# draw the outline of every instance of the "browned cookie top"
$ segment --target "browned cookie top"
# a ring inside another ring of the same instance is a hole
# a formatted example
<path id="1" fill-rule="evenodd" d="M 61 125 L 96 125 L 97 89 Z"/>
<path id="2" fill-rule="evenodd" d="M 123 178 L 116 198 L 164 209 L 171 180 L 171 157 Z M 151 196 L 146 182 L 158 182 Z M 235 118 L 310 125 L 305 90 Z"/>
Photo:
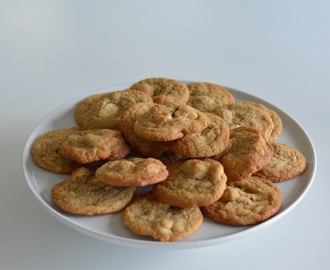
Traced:
<path id="1" fill-rule="evenodd" d="M 273 182 L 279 182 L 294 178 L 304 172 L 307 165 L 307 162 L 305 157 L 300 151 L 293 147 L 289 146 L 285 144 L 274 144 L 274 154 L 269 164 L 265 166 L 255 173 L 256 176 L 262 177 L 270 180 Z"/>
<path id="2" fill-rule="evenodd" d="M 63 156 L 59 153 L 60 145 L 66 140 L 68 136 L 78 133 L 80 129 L 72 128 L 67 129 L 61 129 L 48 131 L 43 134 L 37 138 L 32 147 L 32 155 L 33 159 L 38 166 L 44 169 L 57 173 L 65 173 L 63 174 L 71 173 L 75 169 L 79 167 L 78 163 Z"/>
<path id="3" fill-rule="evenodd" d="M 61 143 L 60 148 L 60 153 L 65 157 L 75 161 L 81 164 L 89 163 L 100 160 L 113 160 L 122 158 L 126 156 L 129 152 L 129 147 L 125 143 L 122 137 L 121 132 L 117 130 L 103 129 L 90 129 L 86 130 L 82 130 L 68 136 L 65 141 Z"/>
<path id="4" fill-rule="evenodd" d="M 182 137 L 185 135 L 198 132 L 204 129 L 210 124 L 210 120 L 205 113 L 202 112 L 187 105 L 173 104 L 154 104 L 148 111 L 141 115 L 135 120 L 134 127 L 134 132 L 140 137 L 146 140 L 157 141 L 171 141 Z"/>
<path id="5" fill-rule="evenodd" d="M 127 141 L 145 157 L 152 157 L 159 158 L 163 156 L 163 153 L 167 151 L 168 148 L 165 142 L 160 142 L 150 141 L 140 137 L 135 133 L 134 128 L 134 124 L 136 119 L 148 111 L 151 107 L 155 105 L 154 103 L 150 102 L 148 103 L 139 103 L 132 106 L 125 111 L 122 116 L 120 122 L 120 129 Z"/>
<path id="6" fill-rule="evenodd" d="M 179 161 L 168 166 L 169 175 L 166 180 L 154 185 L 152 192 L 158 199 L 165 203 L 175 206 L 185 208 L 208 205 L 214 202 L 220 198 L 226 186 L 227 177 L 224 172 L 223 167 L 219 162 L 213 159 L 187 159 L 189 160 Z"/>
<path id="7" fill-rule="evenodd" d="M 252 175 L 270 162 L 274 152 L 273 146 L 272 145 L 261 131 L 253 127 L 243 126 L 231 130 L 230 139 L 228 147 L 226 150 L 218 159 L 224 167 L 229 182 L 242 180 Z"/>
<path id="8" fill-rule="evenodd" d="M 234 103 L 235 100 L 233 95 L 224 87 L 213 83 L 203 82 L 196 82 L 187 85 L 188 89 L 189 89 L 190 95 L 187 105 L 189 105 L 202 111 L 207 112 L 211 112 L 217 107 L 227 104 Z"/>
<path id="9" fill-rule="evenodd" d="M 159 160 L 152 158 L 144 158 L 132 157 L 119 160 L 113 161 L 108 162 L 96 170 L 96 175 L 99 179 L 108 184 L 116 186 L 144 186 L 156 183 L 165 180 L 168 175 L 168 171 L 165 165 Z"/>
<path id="10" fill-rule="evenodd" d="M 269 138 L 274 128 L 274 124 L 270 115 L 268 111 L 262 109 L 252 104 L 240 102 L 230 104 L 221 106 L 213 110 L 213 112 L 223 118 L 228 124 L 231 129 L 242 126 L 251 126 L 256 128 L 265 133 L 266 137 Z"/>
<path id="11" fill-rule="evenodd" d="M 186 135 L 179 139 L 172 141 L 168 143 L 168 147 L 171 152 L 177 155 L 187 158 L 204 158 L 214 156 L 219 154 L 226 149 L 229 143 L 230 130 L 228 124 L 220 117 L 212 113 L 204 113 L 210 118 L 210 123 L 208 127 L 201 131 L 196 133 Z"/>
<path id="12" fill-rule="evenodd" d="M 118 128 L 120 118 L 123 112 L 129 107 L 137 103 L 144 102 L 151 102 L 152 100 L 150 96 L 140 91 L 130 90 L 122 90 L 113 92 L 93 95 L 85 99 L 78 104 L 75 109 L 74 116 L 76 121 L 79 126 L 86 129 L 97 128 L 103 128 L 114 129 Z"/>
<path id="13" fill-rule="evenodd" d="M 64 211 L 74 214 L 81 215 L 96 215 L 113 213 L 122 210 L 131 200 L 135 192 L 135 187 L 116 187 L 106 184 L 100 180 L 94 175 L 94 171 L 83 167 L 76 170 L 71 174 L 70 178 L 57 184 L 52 188 L 51 195 L 53 202 Z"/>
<path id="14" fill-rule="evenodd" d="M 282 120 L 279 114 L 274 110 L 260 103 L 249 101 L 248 101 L 237 102 L 240 103 L 250 104 L 256 106 L 261 109 L 266 111 L 270 116 L 272 120 L 274 125 L 273 129 L 270 134 L 269 138 L 270 142 L 275 142 L 280 136 L 282 132 L 283 128 Z"/>
<path id="15" fill-rule="evenodd" d="M 150 95 L 155 103 L 179 103 L 186 104 L 189 98 L 189 90 L 185 84 L 177 80 L 166 78 L 147 78 L 136 83 L 131 86 L 130 89 L 141 91 Z"/>
<path id="16" fill-rule="evenodd" d="M 203 220 L 203 216 L 199 208 L 200 207 L 184 208 L 174 207 L 159 201 L 150 193 L 146 193 L 132 202 L 123 212 L 122 217 L 123 224 L 136 234 L 144 236 L 149 236 L 156 240 L 164 242 L 174 242 L 185 238 L 196 232 L 202 224 Z"/>
<path id="17" fill-rule="evenodd" d="M 201 208 L 202 212 L 208 217 L 220 223 L 238 226 L 244 226 L 253 225 L 264 221 L 276 214 L 279 210 L 281 205 L 282 197 L 281 193 L 278 187 L 269 180 L 256 177 L 251 177 L 244 180 L 231 183 L 228 185 L 221 198 L 216 202 L 210 205 Z"/>

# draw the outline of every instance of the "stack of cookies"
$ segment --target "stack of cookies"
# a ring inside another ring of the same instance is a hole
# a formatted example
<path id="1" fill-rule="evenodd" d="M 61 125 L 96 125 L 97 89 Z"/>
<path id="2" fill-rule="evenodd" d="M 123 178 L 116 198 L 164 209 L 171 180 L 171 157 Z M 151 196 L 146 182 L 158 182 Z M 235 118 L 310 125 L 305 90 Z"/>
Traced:
<path id="1" fill-rule="evenodd" d="M 302 153 L 293 147 L 277 142 L 283 128 L 280 116 L 273 110 L 261 104 L 249 101 L 236 102 L 233 95 L 225 88 L 216 84 L 201 82 L 186 84 L 173 79 L 163 78 L 150 78 L 137 82 L 127 89 L 93 95 L 83 100 L 75 107 L 74 114 L 77 126 L 49 131 L 39 137 L 33 144 L 32 155 L 36 165 L 51 172 L 71 175 L 67 179 L 57 184 L 52 188 L 51 195 L 53 202 L 61 209 L 72 214 L 88 216 L 121 212 L 122 223 L 136 234 L 147 236 L 159 241 L 178 241 L 196 232 L 202 225 L 205 217 L 219 223 L 235 226 L 246 226 L 260 223 L 274 216 L 280 210 L 282 199 L 281 192 L 276 183 L 294 178 L 305 171 L 307 163 Z"/>

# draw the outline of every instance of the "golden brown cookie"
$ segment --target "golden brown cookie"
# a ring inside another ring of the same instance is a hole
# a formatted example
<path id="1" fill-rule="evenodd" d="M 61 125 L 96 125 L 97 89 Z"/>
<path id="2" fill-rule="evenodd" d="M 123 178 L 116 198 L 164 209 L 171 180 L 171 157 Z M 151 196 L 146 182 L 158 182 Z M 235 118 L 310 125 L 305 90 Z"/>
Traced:
<path id="1" fill-rule="evenodd" d="M 168 145 L 169 151 L 177 155 L 180 155 L 186 158 L 202 158 L 214 156 L 219 154 L 227 148 L 229 141 L 230 132 L 228 124 L 220 117 L 212 113 L 204 113 L 209 117 L 210 121 L 209 126 L 205 129 L 199 132 L 191 134 L 186 135 L 179 139 L 169 142 Z"/>
<path id="2" fill-rule="evenodd" d="M 171 141 L 182 137 L 185 135 L 198 132 L 206 128 L 210 124 L 210 120 L 206 114 L 187 105 L 177 104 L 154 104 L 148 111 L 136 118 L 134 125 L 134 132 L 140 137 L 146 140 L 155 141 Z"/>
<path id="3" fill-rule="evenodd" d="M 60 148 L 60 154 L 65 157 L 69 159 L 73 160 L 81 164 L 84 164 L 101 160 L 114 160 L 119 159 L 124 157 L 128 154 L 130 149 L 125 143 L 119 130 L 103 129 L 90 129 L 86 130 L 82 130 L 76 133 L 69 135 L 64 142 L 61 143 Z"/>
<path id="4" fill-rule="evenodd" d="M 279 210 L 281 205 L 282 197 L 281 193 L 278 187 L 270 181 L 268 180 L 257 177 L 251 177 L 244 180 L 235 182 L 229 184 L 224 192 L 223 196 L 216 202 L 210 205 L 201 208 L 202 212 L 208 217 L 217 222 L 230 225 L 241 226 L 246 226 L 260 223 L 275 215 Z"/>
<path id="5" fill-rule="evenodd" d="M 304 172 L 306 167 L 307 163 L 305 156 L 297 149 L 292 147 L 285 144 L 274 144 L 274 154 L 269 164 L 263 167 L 262 169 L 255 173 L 255 175 L 272 181 L 273 182 L 279 182 L 294 178 Z"/>
<path id="6" fill-rule="evenodd" d="M 78 163 L 62 156 L 59 152 L 60 145 L 65 141 L 67 137 L 80 131 L 76 128 L 69 128 L 67 129 L 63 129 L 53 130 L 46 132 L 37 138 L 32 147 L 32 156 L 35 163 L 40 167 L 44 169 L 48 170 L 52 172 L 66 174 L 71 173 L 72 171 L 80 166 Z"/>
<path id="7" fill-rule="evenodd" d="M 108 93 L 96 94 L 89 97 L 83 100 L 76 106 L 74 114 L 75 119 L 78 125 L 83 128 L 88 129 L 96 128 L 117 129 L 119 124 L 120 117 L 125 110 L 131 106 L 137 103 L 144 102 L 151 102 L 152 100 L 150 96 L 140 91 L 130 90 L 122 90 Z"/>
<path id="8" fill-rule="evenodd" d="M 174 242 L 185 238 L 196 232 L 200 227 L 203 221 L 203 216 L 199 208 L 200 207 L 187 208 L 185 209 L 171 206 L 161 202 L 154 198 L 153 194 L 147 193 L 132 201 L 132 203 L 123 211 L 122 218 L 123 224 L 136 234 L 144 236 L 149 236 L 156 240 L 164 242 Z"/>
<path id="9" fill-rule="evenodd" d="M 165 78 L 147 78 L 136 83 L 131 86 L 130 89 L 141 91 L 150 95 L 155 103 L 168 103 L 166 102 L 175 103 L 179 103 L 186 104 L 189 98 L 189 91 L 186 85 L 179 81 L 173 79 Z"/>
<path id="10" fill-rule="evenodd" d="M 216 160 L 206 158 L 208 159 L 190 159 L 177 162 L 168 166 L 169 175 L 166 180 L 153 186 L 152 192 L 159 200 L 170 205 L 185 208 L 200 206 L 205 206 L 215 202 L 222 196 L 224 190 L 225 190 L 227 178 L 224 172 L 223 166 Z"/>
<path id="11" fill-rule="evenodd" d="M 271 117 L 268 112 L 252 104 L 245 103 L 239 102 L 221 106 L 213 110 L 213 112 L 223 118 L 227 123 L 231 129 L 242 126 L 251 126 L 257 128 L 261 131 L 265 133 L 266 137 L 269 138 L 274 128 L 274 124 Z"/>
<path id="12" fill-rule="evenodd" d="M 282 120 L 280 116 L 277 112 L 270 108 L 260 103 L 258 103 L 250 101 L 243 101 L 237 103 L 243 103 L 250 104 L 254 105 L 263 110 L 266 110 L 267 112 L 270 116 L 273 122 L 274 126 L 269 138 L 270 142 L 275 142 L 280 136 L 282 132 L 283 128 Z"/>
<path id="13" fill-rule="evenodd" d="M 159 182 L 165 180 L 168 175 L 168 171 L 165 165 L 159 160 L 152 158 L 146 158 L 130 157 L 132 158 L 120 159 L 122 160 L 111 161 L 106 163 L 96 170 L 96 176 L 102 181 L 108 184 L 116 186 L 145 186 Z"/>
<path id="14" fill-rule="evenodd" d="M 224 87 L 216 84 L 205 82 L 196 82 L 187 85 L 190 93 L 189 99 L 187 104 L 201 111 L 208 112 L 212 112 L 216 108 L 223 105 L 228 104 L 234 103 L 235 100 L 233 95 Z"/>
<path id="15" fill-rule="evenodd" d="M 127 109 L 123 114 L 121 118 L 119 127 L 122 132 L 124 137 L 129 143 L 131 145 L 140 153 L 144 156 L 147 157 L 161 158 L 164 152 L 168 150 L 166 143 L 162 142 L 157 142 L 146 140 L 142 138 L 135 134 L 134 128 L 134 124 L 136 119 L 148 111 L 151 107 L 156 104 L 149 102 L 151 103 L 142 103 L 136 104 Z"/>
<path id="16" fill-rule="evenodd" d="M 83 167 L 74 171 L 70 177 L 70 178 L 59 183 L 54 186 L 51 191 L 51 197 L 54 203 L 63 210 L 70 213 L 80 215 L 86 215 L 88 216 L 93 215 L 108 214 L 117 212 L 123 209 L 133 198 L 135 191 L 135 187 L 116 187 L 106 184 L 100 180 L 94 175 L 94 171 Z"/>
<path id="17" fill-rule="evenodd" d="M 224 153 L 220 155 L 218 159 L 223 166 L 229 182 L 242 180 L 249 177 L 258 171 L 263 167 L 270 163 L 274 150 L 272 145 L 261 131 L 253 127 L 247 126 L 243 126 L 231 130 L 230 139 L 228 147 Z"/>

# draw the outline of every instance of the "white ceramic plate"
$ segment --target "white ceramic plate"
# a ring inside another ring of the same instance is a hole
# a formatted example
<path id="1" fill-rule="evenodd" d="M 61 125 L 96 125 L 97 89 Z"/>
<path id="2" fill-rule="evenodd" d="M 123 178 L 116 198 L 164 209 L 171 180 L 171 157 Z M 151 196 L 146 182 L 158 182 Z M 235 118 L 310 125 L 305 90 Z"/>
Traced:
<path id="1" fill-rule="evenodd" d="M 243 92 L 228 87 L 229 91 L 235 96 L 236 101 L 247 100 L 261 103 L 273 109 L 281 116 L 283 123 L 283 132 L 278 142 L 286 143 L 300 150 L 305 156 L 308 162 L 307 167 L 304 173 L 294 179 L 277 184 L 282 192 L 283 202 L 279 213 L 270 219 L 258 225 L 247 227 L 238 227 L 222 225 L 205 218 L 200 230 L 191 236 L 181 241 L 172 243 L 166 243 L 158 242 L 146 237 L 138 237 L 121 224 L 120 213 L 109 215 L 87 217 L 70 215 L 58 209 L 51 200 L 50 196 L 51 188 L 57 183 L 69 177 L 66 175 L 62 175 L 49 172 L 40 168 L 35 165 L 31 156 L 31 148 L 36 138 L 49 130 L 76 126 L 73 114 L 75 105 L 88 96 L 83 96 L 72 101 L 60 107 L 51 113 L 42 120 L 33 131 L 27 141 L 24 149 L 22 158 L 24 174 L 27 182 L 37 200 L 53 215 L 66 224 L 74 229 L 92 237 L 109 242 L 126 246 L 151 249 L 187 249 L 221 244 L 257 231 L 265 226 L 270 224 L 282 217 L 295 207 L 308 191 L 312 183 L 316 169 L 316 154 L 312 143 L 309 137 L 303 128 L 293 119 L 285 113 L 271 104 L 258 98 Z M 91 95 L 97 93 L 114 91 L 125 89 L 132 84 L 122 84 L 89 94 Z"/>

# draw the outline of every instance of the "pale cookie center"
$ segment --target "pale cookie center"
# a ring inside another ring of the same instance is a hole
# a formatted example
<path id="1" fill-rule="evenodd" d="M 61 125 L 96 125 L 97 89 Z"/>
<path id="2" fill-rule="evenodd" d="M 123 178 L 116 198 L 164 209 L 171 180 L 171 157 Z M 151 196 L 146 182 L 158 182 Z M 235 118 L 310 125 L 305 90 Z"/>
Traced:
<path id="1" fill-rule="evenodd" d="M 195 102 L 206 104 L 210 106 L 214 106 L 216 104 L 216 100 L 212 97 L 211 97 L 204 95 L 203 96 L 199 96 L 195 97 Z"/>
<path id="2" fill-rule="evenodd" d="M 174 116 L 175 117 L 182 117 L 190 119 L 194 119 L 198 118 L 198 115 L 195 111 L 191 110 L 187 110 L 183 109 L 185 110 L 179 110 L 175 111 Z"/>
<path id="3" fill-rule="evenodd" d="M 91 134 L 87 134 L 84 136 L 82 136 L 82 141 L 88 146 L 92 147 L 100 145 L 105 143 L 106 141 L 107 140 L 103 137 L 99 135 Z"/>
<path id="4" fill-rule="evenodd" d="M 172 234 L 172 230 L 171 230 L 174 223 L 173 221 L 168 219 L 165 219 L 161 221 L 159 225 L 159 230 L 162 234 L 167 235 L 168 235 Z"/>
<path id="5" fill-rule="evenodd" d="M 116 114 L 119 110 L 119 106 L 113 103 L 108 103 L 100 109 L 98 113 L 98 116 L 102 118 L 108 117 Z"/>
<path id="6" fill-rule="evenodd" d="M 150 119 L 153 119 L 155 123 L 162 124 L 175 120 L 178 121 L 183 121 L 183 119 L 189 119 L 193 120 L 198 118 L 198 114 L 193 110 L 188 109 L 184 107 L 185 108 L 171 108 L 155 105 L 157 106 L 153 106 L 148 114 L 151 116 Z"/>
<path id="7" fill-rule="evenodd" d="M 155 122 L 160 124 L 168 122 L 172 120 L 173 119 L 171 114 L 167 113 L 168 114 L 155 114 L 153 117 L 153 118 L 155 121 Z"/>
<path id="8" fill-rule="evenodd" d="M 114 165 L 112 167 L 111 165 L 111 170 L 113 173 L 126 174 L 130 174 L 134 173 L 136 166 L 136 164 L 130 161 L 126 160 L 121 160 L 123 161 L 111 163 Z"/>
<path id="9" fill-rule="evenodd" d="M 221 198 L 221 201 L 226 202 L 235 201 L 239 198 L 240 198 L 241 195 L 240 194 L 237 190 L 238 189 L 229 186 L 225 189 L 224 193 Z"/>
<path id="10" fill-rule="evenodd" d="M 151 119 L 157 124 L 163 124 L 169 121 L 173 118 L 171 113 L 169 109 L 163 106 L 156 105 L 152 107 L 149 112 L 146 113 L 147 119 Z"/>
<path id="11" fill-rule="evenodd" d="M 190 162 L 185 162 L 187 163 L 182 166 L 182 170 L 185 175 L 195 179 L 198 180 L 205 179 L 207 176 L 208 172 L 208 168 L 203 164 L 199 162 L 194 162 L 196 163 Z"/>
<path id="12" fill-rule="evenodd" d="M 160 171 L 160 167 L 154 164 L 148 164 L 146 167 L 146 171 L 151 174 L 158 174 Z"/>
<path id="13" fill-rule="evenodd" d="M 235 118 L 235 116 L 232 111 L 228 110 L 226 110 L 222 115 L 223 119 L 228 123 L 230 123 L 231 127 L 231 128 L 238 127 L 237 123 L 235 126 L 233 123 L 233 122 Z"/>
<path id="14" fill-rule="evenodd" d="M 121 144 L 121 143 L 120 139 L 116 137 L 112 137 L 112 138 L 107 141 L 106 140 L 107 145 L 110 149 L 116 146 Z"/>

